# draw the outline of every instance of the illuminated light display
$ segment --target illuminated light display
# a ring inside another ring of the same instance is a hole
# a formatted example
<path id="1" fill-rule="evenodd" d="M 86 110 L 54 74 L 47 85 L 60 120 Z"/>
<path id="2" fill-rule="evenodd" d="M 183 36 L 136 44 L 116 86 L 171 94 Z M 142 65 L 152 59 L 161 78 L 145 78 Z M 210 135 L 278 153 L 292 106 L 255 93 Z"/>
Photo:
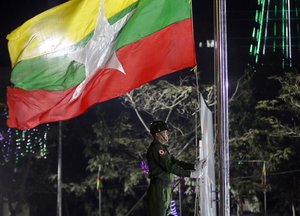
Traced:
<path id="1" fill-rule="evenodd" d="M 18 163 L 21 159 L 21 158 L 32 154 L 36 158 L 40 158 L 47 159 L 47 147 L 48 133 L 50 129 L 49 123 L 38 128 L 27 130 L 20 130 L 9 128 L 5 126 L 1 125 L 0 132 L 0 144 L 1 148 L 0 159 L 0 165 L 4 165 L 5 163 L 12 162 Z M 1 122 L 5 122 L 7 118 L 7 113 L 5 112 L 2 114 L 0 114 Z"/>
<path id="2" fill-rule="evenodd" d="M 293 67 L 293 56 L 296 53 L 300 54 L 300 42 L 299 38 L 300 32 L 300 19 L 299 14 L 300 2 L 297 0 L 258 0 L 258 8 L 255 15 L 255 24 L 252 33 L 252 41 L 250 47 L 250 56 L 253 57 L 256 64 L 260 62 L 260 59 L 264 56 L 268 55 L 279 54 L 282 58 L 282 68 L 289 67 Z"/>

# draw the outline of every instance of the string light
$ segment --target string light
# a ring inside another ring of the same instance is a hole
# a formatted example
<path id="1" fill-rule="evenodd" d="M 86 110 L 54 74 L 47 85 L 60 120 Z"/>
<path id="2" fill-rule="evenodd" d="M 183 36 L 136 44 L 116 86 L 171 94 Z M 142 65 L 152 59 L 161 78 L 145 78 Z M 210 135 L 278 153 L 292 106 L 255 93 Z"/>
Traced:
<path id="1" fill-rule="evenodd" d="M 292 67 L 293 52 L 299 52 L 299 50 L 293 49 L 297 47 L 297 43 L 299 43 L 297 36 L 300 30 L 299 14 L 298 9 L 297 0 L 258 0 L 258 7 L 254 18 L 255 24 L 252 33 L 252 41 L 250 47 L 250 56 L 254 57 L 256 65 L 260 60 L 264 56 L 271 54 L 278 54 L 282 55 L 281 59 L 282 63 L 282 70 L 287 66 Z"/>
<path id="2" fill-rule="evenodd" d="M 18 163 L 22 158 L 32 154 L 35 158 L 42 159 L 47 159 L 47 143 L 48 133 L 50 129 L 49 123 L 47 124 L 34 129 L 26 130 L 19 130 L 6 127 L 8 126 L 1 125 L 0 134 L 0 145 L 1 149 L 0 154 L 0 165 L 4 165 L 5 163 L 12 162 Z M 6 110 L 3 114 L 0 114 L 1 122 L 6 122 L 7 116 Z"/>

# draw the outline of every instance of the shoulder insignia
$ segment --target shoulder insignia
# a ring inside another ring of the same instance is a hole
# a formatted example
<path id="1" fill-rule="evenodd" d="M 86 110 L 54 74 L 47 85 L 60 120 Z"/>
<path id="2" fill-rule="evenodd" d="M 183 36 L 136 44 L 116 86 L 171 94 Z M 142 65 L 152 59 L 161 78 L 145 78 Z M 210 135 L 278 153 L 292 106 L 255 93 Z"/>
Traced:
<path id="1" fill-rule="evenodd" d="M 165 153 L 163 149 L 160 149 L 158 152 L 160 156 L 163 156 Z"/>

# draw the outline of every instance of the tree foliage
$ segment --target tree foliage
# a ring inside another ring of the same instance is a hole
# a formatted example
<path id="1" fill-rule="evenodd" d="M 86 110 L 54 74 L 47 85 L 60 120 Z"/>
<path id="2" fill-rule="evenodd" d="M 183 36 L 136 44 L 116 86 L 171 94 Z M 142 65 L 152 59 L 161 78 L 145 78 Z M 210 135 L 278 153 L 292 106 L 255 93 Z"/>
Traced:
<path id="1" fill-rule="evenodd" d="M 291 170 L 296 166 L 295 156 L 299 151 L 299 93 L 300 95 L 299 86 L 296 81 L 298 75 L 294 72 L 287 72 L 279 76 L 272 76 L 262 73 L 255 73 L 248 71 L 240 82 L 240 87 L 238 92 L 231 101 L 230 106 L 230 124 L 231 172 L 231 176 L 232 192 L 235 200 L 254 200 L 258 196 L 261 200 L 261 211 L 263 208 L 262 203 L 262 192 L 265 188 L 272 196 L 269 201 L 277 211 L 288 212 L 291 210 L 291 206 L 295 204 L 296 194 L 294 193 L 292 198 L 287 198 L 282 201 L 283 193 L 288 196 L 290 190 L 295 190 L 294 183 L 289 185 L 289 190 L 283 181 L 277 181 L 286 177 L 289 181 L 299 174 L 295 173 L 285 177 L 276 175 L 276 173 Z M 263 175 L 262 167 L 264 161 L 267 165 L 267 185 L 261 184 L 261 179 Z M 285 188 L 284 193 L 281 188 Z M 286 200 L 294 200 L 292 202 Z"/>
<path id="2" fill-rule="evenodd" d="M 97 120 L 92 126 L 92 136 L 87 139 L 82 137 L 84 144 L 84 155 L 87 159 L 87 165 L 86 167 L 87 175 L 82 181 L 65 183 L 63 188 L 84 200 L 85 212 L 88 215 L 97 215 L 98 210 L 95 200 L 97 200 L 96 181 L 96 175 L 101 164 L 101 171 L 103 211 L 104 215 L 126 215 L 138 200 L 145 194 L 148 184 L 148 179 L 141 167 L 141 162 L 146 160 L 145 155 L 152 138 L 149 133 L 148 125 L 154 120 L 163 120 L 167 121 L 171 129 L 170 140 L 170 150 L 172 154 L 179 155 L 179 159 L 181 159 L 192 162 L 195 160 L 195 134 L 199 129 L 199 105 L 197 102 L 195 87 L 191 83 L 190 77 L 182 80 L 176 85 L 162 80 L 154 84 L 146 84 L 139 88 L 134 90 L 121 98 L 122 112 L 115 110 L 109 116 L 102 106 L 97 106 Z M 144 209 L 141 201 L 135 211 L 136 216 L 143 213 L 138 213 Z M 191 199 L 188 199 L 192 208 Z"/>
<path id="3" fill-rule="evenodd" d="M 95 106 L 84 115 L 78 118 L 63 123 L 63 158 L 69 158 L 63 161 L 63 193 L 64 211 L 66 216 L 87 215 L 91 216 L 98 215 L 98 194 L 96 188 L 96 175 L 101 164 L 102 205 L 103 215 L 125 215 L 138 203 L 131 215 L 143 215 L 142 203 L 137 202 L 143 197 L 149 181 L 140 166 L 141 162 L 145 160 L 146 149 L 151 141 L 148 126 L 153 120 L 166 120 L 171 128 L 170 141 L 170 149 L 172 154 L 185 161 L 193 162 L 195 158 L 196 140 L 201 138 L 200 132 L 199 105 L 196 87 L 193 78 L 189 77 L 175 84 L 164 80 L 145 85 L 115 100 Z M 241 216 L 246 201 L 255 204 L 259 204 L 259 211 L 263 211 L 263 190 L 267 191 L 269 211 L 278 212 L 282 215 L 290 215 L 293 211 L 298 213 L 300 200 L 299 163 L 299 130 L 300 106 L 299 76 L 295 71 L 290 71 L 277 75 L 249 70 L 238 82 L 237 87 L 229 100 L 230 110 L 230 175 L 231 190 L 234 206 Z M 30 158 L 18 167 L 9 164 L 5 167 L 1 167 L 1 196 L 10 199 L 15 206 L 11 209 L 19 212 L 17 204 L 29 203 L 32 210 L 32 215 L 48 215 L 40 210 L 45 204 L 44 200 L 50 197 L 52 201 L 51 208 L 55 210 L 56 183 L 57 179 L 56 170 L 56 151 L 57 141 L 52 140 L 49 154 L 50 158 L 43 162 Z M 215 105 L 215 86 L 204 86 L 202 90 L 209 105 Z M 194 196 L 184 197 L 187 215 L 193 211 Z M 267 185 L 262 181 L 264 161 L 266 165 Z M 56 139 L 54 133 L 52 139 Z"/>

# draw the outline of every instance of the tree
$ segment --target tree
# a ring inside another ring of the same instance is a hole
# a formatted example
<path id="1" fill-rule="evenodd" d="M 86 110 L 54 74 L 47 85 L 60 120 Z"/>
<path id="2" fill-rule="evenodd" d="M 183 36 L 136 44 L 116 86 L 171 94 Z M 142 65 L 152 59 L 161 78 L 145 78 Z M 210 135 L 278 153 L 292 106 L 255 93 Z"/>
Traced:
<path id="1" fill-rule="evenodd" d="M 111 114 L 107 114 L 101 105 L 96 107 L 97 111 L 97 121 L 92 125 L 93 135 L 85 141 L 84 155 L 87 159 L 87 176 L 82 181 L 76 182 L 69 182 L 63 185 L 67 191 L 77 194 L 81 200 L 85 200 L 85 214 L 92 215 L 97 215 L 97 193 L 95 189 L 97 171 L 100 164 L 102 166 L 101 177 L 102 184 L 103 210 L 104 215 L 125 215 L 146 191 L 148 183 L 147 177 L 140 167 L 141 162 L 145 160 L 145 154 L 148 146 L 152 138 L 148 132 L 147 126 L 152 120 L 157 119 L 166 120 L 171 128 L 170 150 L 172 154 L 177 155 L 181 158 L 193 162 L 195 158 L 195 133 L 199 131 L 200 122 L 198 113 L 199 109 L 195 87 L 190 85 L 191 79 L 187 78 L 182 80 L 176 85 L 166 81 L 159 81 L 153 84 L 147 84 L 129 93 L 121 98 L 123 106 L 122 111 L 116 110 L 111 110 Z M 136 208 L 135 213 L 142 211 L 142 208 Z M 193 209 L 193 204 L 190 203 L 191 207 L 186 210 Z"/>
<path id="2" fill-rule="evenodd" d="M 270 138 L 278 140 L 282 147 L 274 157 L 269 159 L 273 161 L 278 161 L 283 157 L 289 159 L 279 165 L 279 173 L 271 176 L 270 181 L 272 182 L 273 188 L 279 196 L 273 195 L 270 201 L 277 203 L 274 208 L 283 215 L 296 215 L 296 209 L 299 205 L 299 173 L 292 171 L 297 170 L 299 162 L 298 155 L 300 152 L 299 142 L 300 134 L 300 89 L 298 81 L 299 75 L 294 71 L 290 70 L 279 76 L 273 76 L 269 79 L 280 83 L 280 88 L 276 97 L 271 100 L 265 100 L 259 101 L 256 108 L 264 114 L 265 118 L 263 119 L 271 128 L 269 134 Z M 289 174 L 285 173 L 287 170 Z M 280 205 L 280 208 L 276 207 Z M 285 201 L 282 200 L 283 197 Z"/>
<path id="3" fill-rule="evenodd" d="M 235 199 L 240 205 L 237 209 L 241 209 L 241 205 L 246 199 L 255 202 L 257 197 L 262 198 L 262 191 L 266 185 L 261 184 L 262 170 L 262 165 L 265 160 L 267 167 L 267 176 L 268 180 L 267 188 L 270 193 L 275 194 L 275 193 L 288 196 L 287 190 L 282 191 L 278 190 L 286 187 L 282 182 L 274 182 L 270 173 L 278 172 L 285 170 L 286 164 L 294 163 L 294 156 L 299 150 L 296 144 L 298 140 L 299 128 L 299 110 L 297 107 L 299 104 L 299 86 L 295 83 L 297 75 L 290 73 L 285 73 L 280 76 L 272 76 L 270 79 L 270 73 L 264 73 L 261 71 L 254 73 L 250 69 L 241 80 L 239 91 L 237 93 L 230 103 L 230 127 L 231 169 L 231 175 L 232 193 Z M 279 205 L 282 212 L 287 212 L 287 208 L 278 200 L 274 202 L 270 200 L 268 203 L 274 205 L 274 209 Z M 242 210 L 238 213 L 242 215 Z M 296 184 L 289 184 L 290 186 Z"/>

